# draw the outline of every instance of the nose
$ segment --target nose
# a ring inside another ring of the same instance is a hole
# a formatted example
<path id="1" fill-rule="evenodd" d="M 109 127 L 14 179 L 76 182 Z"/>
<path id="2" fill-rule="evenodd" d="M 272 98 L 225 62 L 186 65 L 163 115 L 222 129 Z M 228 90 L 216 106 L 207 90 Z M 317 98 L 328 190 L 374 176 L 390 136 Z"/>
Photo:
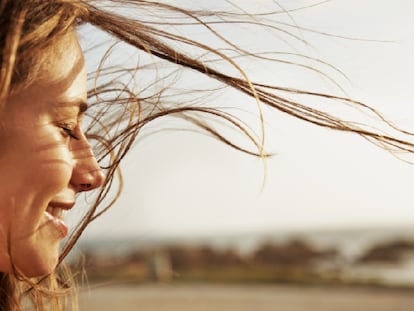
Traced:
<path id="1" fill-rule="evenodd" d="M 75 147 L 72 149 L 74 161 L 75 161 L 70 182 L 70 183 L 77 193 L 78 192 L 89 191 L 97 188 L 103 185 L 105 178 L 104 174 L 99 166 L 95 157 L 92 151 L 88 142 L 84 140 L 84 143 Z"/>

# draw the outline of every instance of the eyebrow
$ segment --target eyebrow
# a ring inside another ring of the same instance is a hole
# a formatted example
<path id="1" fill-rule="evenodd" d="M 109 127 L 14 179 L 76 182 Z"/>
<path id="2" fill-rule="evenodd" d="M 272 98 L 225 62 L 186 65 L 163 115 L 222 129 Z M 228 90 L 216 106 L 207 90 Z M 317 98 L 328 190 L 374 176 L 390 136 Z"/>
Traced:
<path id="1" fill-rule="evenodd" d="M 80 115 L 86 112 L 88 108 L 88 104 L 84 100 L 80 99 L 78 100 L 68 101 L 64 101 L 57 103 L 57 107 L 77 107 L 79 110 L 79 115 Z"/>
<path id="2" fill-rule="evenodd" d="M 88 108 L 88 105 L 84 99 L 80 98 L 76 98 L 72 100 L 68 99 L 69 100 L 56 101 L 53 106 L 54 106 L 53 111 L 54 118 L 58 120 L 66 120 L 66 119 L 75 117 L 74 112 L 75 114 L 75 110 L 77 119 L 82 118 L 85 112 Z"/>

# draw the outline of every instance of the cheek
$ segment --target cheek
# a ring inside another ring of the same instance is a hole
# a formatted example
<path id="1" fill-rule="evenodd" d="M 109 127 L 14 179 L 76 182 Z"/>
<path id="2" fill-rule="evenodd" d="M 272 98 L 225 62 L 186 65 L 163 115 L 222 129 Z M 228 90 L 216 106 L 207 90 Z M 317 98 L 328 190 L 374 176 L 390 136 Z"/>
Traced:
<path id="1" fill-rule="evenodd" d="M 41 184 L 52 192 L 58 192 L 64 188 L 68 186 L 72 173 L 73 161 L 68 152 L 62 149 L 61 147 L 56 150 L 50 150 L 46 153 L 40 154 L 35 160 L 33 164 L 36 166 L 31 175 L 32 180 L 38 180 L 40 184 Z"/>
<path id="2" fill-rule="evenodd" d="M 66 147 L 57 147 L 39 151 L 40 150 L 33 151 L 21 150 L 24 152 L 15 153 L 4 161 L 0 161 L 0 168 L 1 172 L 0 177 L 0 196 L 14 197 L 15 196 L 20 197 L 41 195 L 42 196 L 53 196 L 58 192 L 67 187 L 70 181 L 72 173 L 73 161 L 70 153 Z M 2 204 L 0 201 L 0 208 Z"/>

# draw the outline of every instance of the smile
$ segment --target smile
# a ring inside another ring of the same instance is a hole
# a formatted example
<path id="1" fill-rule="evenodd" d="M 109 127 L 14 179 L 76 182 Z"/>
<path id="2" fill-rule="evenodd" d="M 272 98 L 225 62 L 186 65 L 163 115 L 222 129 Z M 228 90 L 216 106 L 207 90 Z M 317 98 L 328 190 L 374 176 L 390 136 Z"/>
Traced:
<path id="1" fill-rule="evenodd" d="M 44 212 L 44 214 L 48 220 L 48 222 L 52 224 L 61 234 L 63 238 L 67 236 L 69 231 L 67 224 L 64 221 L 65 215 L 67 211 L 68 210 L 74 205 L 72 204 L 55 204 L 51 205 L 51 203 Z"/>
<path id="2" fill-rule="evenodd" d="M 64 213 L 63 209 L 58 207 L 48 206 L 46 212 L 48 214 L 52 217 L 56 218 L 60 220 L 62 220 L 64 217 Z"/>

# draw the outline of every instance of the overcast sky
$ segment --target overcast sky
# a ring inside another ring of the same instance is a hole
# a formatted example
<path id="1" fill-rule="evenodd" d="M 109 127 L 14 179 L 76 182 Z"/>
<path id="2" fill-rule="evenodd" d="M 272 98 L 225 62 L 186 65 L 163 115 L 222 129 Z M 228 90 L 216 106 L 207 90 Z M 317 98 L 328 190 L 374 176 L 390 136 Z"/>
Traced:
<path id="1" fill-rule="evenodd" d="M 397 226 L 414 225 L 414 167 L 402 162 L 358 137 L 317 128 L 277 113 L 268 114 L 267 149 L 277 154 L 267 164 L 267 177 L 265 187 L 261 189 L 263 178 L 263 161 L 243 155 L 210 138 L 189 133 L 175 132 L 159 134 L 138 144 L 124 164 L 125 190 L 123 196 L 112 210 L 92 224 L 86 236 L 136 235 L 142 236 L 215 234 L 256 231 L 319 228 L 346 228 L 372 226 Z M 303 36 L 313 45 L 302 51 L 331 63 L 347 74 L 348 80 L 337 74 L 338 80 L 350 96 L 373 105 L 399 124 L 414 130 L 414 114 L 412 92 L 414 81 L 414 18 L 414 2 L 410 0 L 332 0 L 322 5 L 291 13 L 299 26 L 350 37 L 394 41 L 385 43 L 368 41 L 346 40 L 303 32 Z M 319 78 L 286 66 L 274 73 L 258 66 L 252 73 L 253 78 L 260 77 L 279 83 L 294 84 L 302 88 L 338 91 L 327 79 Z M 280 42 L 251 37 L 246 38 L 253 49 L 280 50 Z M 316 3 L 316 1 L 283 1 L 279 4 L 290 8 Z M 257 7 L 262 1 L 240 1 L 240 4 L 253 3 Z"/>

